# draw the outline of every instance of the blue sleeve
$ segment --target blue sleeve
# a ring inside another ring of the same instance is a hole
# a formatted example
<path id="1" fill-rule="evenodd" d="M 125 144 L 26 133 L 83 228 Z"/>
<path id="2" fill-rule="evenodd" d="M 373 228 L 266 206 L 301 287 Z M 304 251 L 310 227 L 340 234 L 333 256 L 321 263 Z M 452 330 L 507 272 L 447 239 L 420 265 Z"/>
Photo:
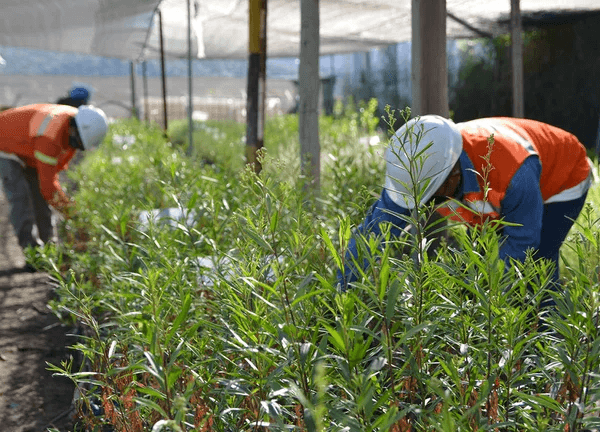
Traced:
<path id="1" fill-rule="evenodd" d="M 537 249 L 540 243 L 544 202 L 541 194 L 540 185 L 541 165 L 537 156 L 527 158 L 511 180 L 502 203 L 501 214 L 505 221 L 519 224 L 519 226 L 507 226 L 503 228 L 504 241 L 500 248 L 500 258 L 507 262 L 511 258 L 521 261 L 525 259 L 527 250 L 531 248 Z"/>
<path id="2" fill-rule="evenodd" d="M 364 221 L 358 226 L 349 242 L 348 248 L 345 255 L 345 262 L 343 271 L 338 269 L 338 282 L 343 290 L 347 289 L 347 284 L 356 281 L 359 273 L 355 267 L 355 261 L 358 256 L 357 237 L 362 236 L 366 237 L 370 234 L 381 235 L 381 224 L 386 223 L 391 223 L 391 236 L 399 236 L 406 225 L 406 221 L 401 218 L 402 215 L 406 216 L 410 214 L 409 210 L 399 206 L 392 200 L 384 189 L 378 201 L 374 203 Z M 368 259 L 363 260 L 362 270 L 366 269 L 368 265 Z"/>

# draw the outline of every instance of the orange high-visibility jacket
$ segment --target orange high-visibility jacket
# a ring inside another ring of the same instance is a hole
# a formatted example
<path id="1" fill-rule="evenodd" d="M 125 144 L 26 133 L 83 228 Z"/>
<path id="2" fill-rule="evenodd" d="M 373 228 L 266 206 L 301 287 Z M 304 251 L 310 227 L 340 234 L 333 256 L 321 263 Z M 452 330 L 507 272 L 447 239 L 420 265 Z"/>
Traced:
<path id="1" fill-rule="evenodd" d="M 69 162 L 75 154 L 75 149 L 69 145 L 69 120 L 77 114 L 78 109 L 73 107 L 51 104 L 35 104 L 11 109 L 0 113 L 0 151 L 8 155 L 17 155 L 23 163 L 37 170 L 40 190 L 45 200 L 54 207 L 59 208 L 67 204 L 69 200 L 61 188 L 58 176 L 59 172 L 67 168 Z"/>
<path id="2" fill-rule="evenodd" d="M 440 213 L 453 219 L 475 225 L 481 224 L 484 220 L 500 218 L 503 199 L 513 176 L 527 157 L 534 155 L 538 155 L 542 168 L 540 182 L 542 198 L 545 203 L 573 199 L 573 195 L 581 196 L 587 189 L 586 181 L 590 175 L 591 168 L 588 162 L 585 148 L 574 135 L 553 126 L 532 120 L 499 117 L 481 119 L 458 124 L 463 140 L 463 148 L 469 157 L 477 174 L 480 191 L 465 193 L 461 200 L 467 208 L 461 207 L 453 203 L 441 208 Z M 493 144 L 489 143 L 488 138 L 493 134 Z M 484 183 L 487 183 L 487 197 L 485 193 Z"/>

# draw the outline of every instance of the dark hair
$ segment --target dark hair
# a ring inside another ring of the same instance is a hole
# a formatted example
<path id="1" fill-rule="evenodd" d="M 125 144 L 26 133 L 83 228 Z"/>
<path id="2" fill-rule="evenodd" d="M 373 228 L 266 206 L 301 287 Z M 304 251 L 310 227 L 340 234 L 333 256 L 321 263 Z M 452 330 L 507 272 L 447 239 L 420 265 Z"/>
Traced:
<path id="1" fill-rule="evenodd" d="M 57 100 L 56 104 L 72 106 L 77 108 L 83 105 L 85 105 L 85 100 L 75 100 L 70 97 L 64 97 Z"/>

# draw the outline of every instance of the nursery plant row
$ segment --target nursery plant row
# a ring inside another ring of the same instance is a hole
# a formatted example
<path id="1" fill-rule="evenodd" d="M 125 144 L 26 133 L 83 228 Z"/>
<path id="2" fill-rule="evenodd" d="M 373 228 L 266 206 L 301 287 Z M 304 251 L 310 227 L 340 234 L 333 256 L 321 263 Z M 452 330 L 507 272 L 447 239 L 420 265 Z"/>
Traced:
<path id="1" fill-rule="evenodd" d="M 600 236 L 598 230 L 600 192 L 596 183 L 588 195 L 588 202 L 562 250 L 562 289 L 555 293 L 551 288 L 549 263 L 531 260 L 507 269 L 498 255 L 498 234 L 491 225 L 475 232 L 449 226 L 454 240 L 434 255 L 427 252 L 427 242 L 415 242 L 422 232 L 381 243 L 373 237 L 362 239 L 359 259 L 371 260 L 370 270 L 349 290 L 342 292 L 336 287 L 337 270 L 344 265 L 344 253 L 352 232 L 379 193 L 384 176 L 382 152 L 386 145 L 390 120 L 374 118 L 376 101 L 357 107 L 337 107 L 335 116 L 321 118 L 322 175 L 320 193 L 313 192 L 301 175 L 297 116 L 291 115 L 268 120 L 260 175 L 244 165 L 244 127 L 233 123 L 194 123 L 194 151 L 188 156 L 185 125 L 174 123 L 167 140 L 160 129 L 133 121 L 114 122 L 103 145 L 69 170 L 68 188 L 76 200 L 77 216 L 60 224 L 60 243 L 29 253 L 28 260 L 51 274 L 57 295 L 52 310 L 79 335 L 72 360 L 48 368 L 73 380 L 79 389 L 77 431 L 467 431 L 484 430 L 545 431 L 581 431 L 599 429 L 600 366 L 599 305 Z M 540 308 L 540 298 L 552 292 L 558 305 L 551 313 Z M 414 226 L 426 214 L 416 213 Z"/>

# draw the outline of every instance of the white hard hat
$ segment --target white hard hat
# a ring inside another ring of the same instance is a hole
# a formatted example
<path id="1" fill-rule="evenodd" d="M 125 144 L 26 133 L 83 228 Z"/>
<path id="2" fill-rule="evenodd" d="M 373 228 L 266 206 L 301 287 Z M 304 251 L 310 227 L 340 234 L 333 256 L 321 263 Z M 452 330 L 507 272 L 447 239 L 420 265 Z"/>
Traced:
<path id="1" fill-rule="evenodd" d="M 390 197 L 395 203 L 404 208 L 411 209 L 415 207 L 415 191 L 420 194 L 419 202 L 426 203 L 445 181 L 458 159 L 462 151 L 462 137 L 459 129 L 452 121 L 436 115 L 424 115 L 410 120 L 396 131 L 385 153 L 385 158 L 387 163 L 385 187 Z"/>
<path id="2" fill-rule="evenodd" d="M 98 146 L 104 138 L 108 129 L 108 123 L 106 115 L 101 109 L 88 105 L 79 106 L 78 112 L 75 117 L 75 120 L 79 134 L 81 138 L 84 149 L 88 150 Z"/>

